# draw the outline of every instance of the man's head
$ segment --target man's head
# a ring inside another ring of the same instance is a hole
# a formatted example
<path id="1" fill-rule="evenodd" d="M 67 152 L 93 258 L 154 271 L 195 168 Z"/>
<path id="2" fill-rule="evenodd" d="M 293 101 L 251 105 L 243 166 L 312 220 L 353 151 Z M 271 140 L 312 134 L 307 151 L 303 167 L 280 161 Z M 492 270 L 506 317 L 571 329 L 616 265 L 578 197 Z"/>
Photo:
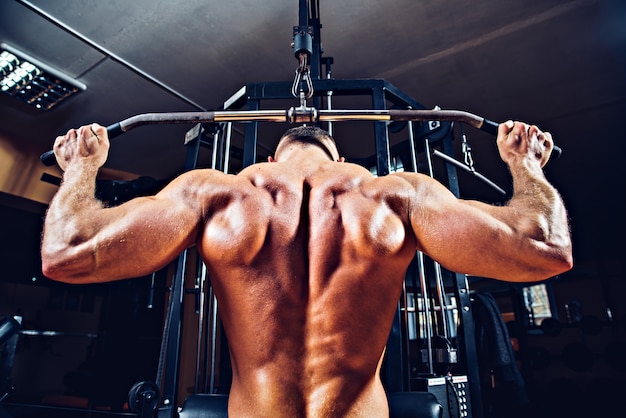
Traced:
<path id="1" fill-rule="evenodd" d="M 277 159 L 281 153 L 293 146 L 314 146 L 323 150 L 332 161 L 342 161 L 339 155 L 334 139 L 324 130 L 320 128 L 312 126 L 299 126 L 290 129 L 283 134 L 276 148 L 275 155 Z"/>

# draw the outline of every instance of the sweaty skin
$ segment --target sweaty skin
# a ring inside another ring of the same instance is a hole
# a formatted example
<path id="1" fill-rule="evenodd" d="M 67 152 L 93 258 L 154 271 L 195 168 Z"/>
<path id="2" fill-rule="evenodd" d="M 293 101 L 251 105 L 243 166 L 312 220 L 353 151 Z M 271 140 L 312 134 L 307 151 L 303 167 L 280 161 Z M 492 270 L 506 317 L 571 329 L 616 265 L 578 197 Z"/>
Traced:
<path id="1" fill-rule="evenodd" d="M 284 141 L 269 162 L 250 166 L 235 176 L 211 170 L 197 170 L 182 174 L 154 197 L 140 197 L 116 207 L 105 208 L 94 197 L 96 173 L 106 160 L 109 144 L 105 129 L 99 125 L 85 126 L 56 139 L 55 152 L 65 178 L 47 213 L 42 240 L 43 273 L 49 278 L 70 283 L 92 283 L 143 276 L 164 267 L 186 248 L 196 245 L 209 271 L 230 346 L 233 374 L 228 413 L 232 417 L 384 417 L 388 415 L 387 399 L 378 374 L 406 269 L 418 249 L 452 271 L 510 281 L 535 281 L 548 278 L 572 268 L 571 242 L 565 209 L 558 194 L 541 172 L 553 147 L 550 135 L 526 124 L 509 122 L 500 126 L 498 145 L 503 160 L 509 165 L 514 181 L 514 195 L 508 204 L 500 207 L 456 199 L 444 186 L 426 176 L 413 173 L 399 173 L 377 178 L 360 166 L 343 162 L 329 138 L 318 144 Z"/>

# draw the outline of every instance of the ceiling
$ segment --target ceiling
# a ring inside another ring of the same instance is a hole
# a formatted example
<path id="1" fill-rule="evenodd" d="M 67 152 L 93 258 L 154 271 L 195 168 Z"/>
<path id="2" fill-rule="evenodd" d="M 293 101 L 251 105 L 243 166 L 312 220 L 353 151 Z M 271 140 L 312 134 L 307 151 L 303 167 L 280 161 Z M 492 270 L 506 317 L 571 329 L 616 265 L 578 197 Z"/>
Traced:
<path id="1" fill-rule="evenodd" d="M 621 165 L 626 150 L 624 129 L 618 124 L 626 116 L 626 3 L 621 0 L 479 0 L 464 2 L 449 0 L 356 0 L 320 1 L 321 39 L 325 56 L 333 56 L 332 76 L 336 79 L 384 79 L 425 106 L 465 110 L 498 122 L 510 119 L 529 121 L 551 132 L 564 154 L 545 168 L 548 178 L 560 189 L 571 214 L 577 260 L 616 258 L 623 250 L 626 175 Z M 46 152 L 56 136 L 93 120 L 107 126 L 134 115 L 153 112 L 216 110 L 230 97 L 249 83 L 292 81 L 297 64 L 292 51 L 293 27 L 298 24 L 298 2 L 285 0 L 133 0 L 5 0 L 0 3 L 0 40 L 84 83 L 87 89 L 48 112 L 31 112 L 10 96 L 0 95 L 0 133 Z M 167 180 L 184 169 L 186 149 L 182 142 L 190 125 L 141 126 L 113 140 L 107 168 Z M 499 160 L 493 137 L 471 128 L 466 129 L 476 169 L 506 189 L 510 189 L 506 167 Z M 350 160 L 374 154 L 362 122 L 352 125 L 337 124 L 334 134 L 343 154 Z M 495 201 L 501 198 L 484 184 L 460 173 L 461 195 Z M 277 123 L 265 133 L 260 131 L 259 156 L 269 155 L 279 133 L 289 128 Z M 369 104 L 338 98 L 333 107 L 365 109 Z M 236 146 L 241 129 L 236 127 L 232 145 Z M 299 105 L 295 98 L 288 106 Z"/>

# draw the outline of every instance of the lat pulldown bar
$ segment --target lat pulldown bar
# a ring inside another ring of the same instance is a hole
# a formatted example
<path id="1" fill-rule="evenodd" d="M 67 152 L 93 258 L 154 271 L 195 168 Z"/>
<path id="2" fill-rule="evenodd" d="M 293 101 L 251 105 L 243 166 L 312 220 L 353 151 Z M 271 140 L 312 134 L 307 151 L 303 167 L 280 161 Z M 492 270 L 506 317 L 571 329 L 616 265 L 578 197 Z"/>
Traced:
<path id="1" fill-rule="evenodd" d="M 297 108 L 293 107 L 287 110 L 228 111 L 184 112 L 162 113 L 147 113 L 133 116 L 107 127 L 109 138 L 113 138 L 139 126 L 158 124 L 187 124 L 229 122 L 250 122 L 254 121 L 269 122 L 307 123 L 349 121 L 415 121 L 419 122 L 430 121 L 452 121 L 464 123 L 496 136 L 499 124 L 471 113 L 457 110 L 426 110 L 422 109 L 414 110 L 391 109 L 387 110 L 319 110 L 315 108 L 302 106 Z M 50 166 L 56 162 L 53 150 L 41 154 L 40 159 L 45 165 Z M 562 151 L 559 147 L 554 146 L 553 155 L 558 157 Z"/>

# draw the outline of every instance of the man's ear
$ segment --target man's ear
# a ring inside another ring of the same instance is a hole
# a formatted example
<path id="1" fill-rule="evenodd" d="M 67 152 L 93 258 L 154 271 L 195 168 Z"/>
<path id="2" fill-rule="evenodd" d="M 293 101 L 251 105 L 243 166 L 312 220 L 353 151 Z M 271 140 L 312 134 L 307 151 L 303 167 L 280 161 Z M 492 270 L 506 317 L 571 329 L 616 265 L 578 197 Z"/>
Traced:
<path id="1" fill-rule="evenodd" d="M 345 157 L 340 157 L 338 161 L 338 162 L 342 163 L 345 162 Z"/>
<path id="2" fill-rule="evenodd" d="M 269 156 L 268 157 L 268 162 L 273 163 L 271 162 L 275 162 L 275 160 L 271 155 Z"/>

